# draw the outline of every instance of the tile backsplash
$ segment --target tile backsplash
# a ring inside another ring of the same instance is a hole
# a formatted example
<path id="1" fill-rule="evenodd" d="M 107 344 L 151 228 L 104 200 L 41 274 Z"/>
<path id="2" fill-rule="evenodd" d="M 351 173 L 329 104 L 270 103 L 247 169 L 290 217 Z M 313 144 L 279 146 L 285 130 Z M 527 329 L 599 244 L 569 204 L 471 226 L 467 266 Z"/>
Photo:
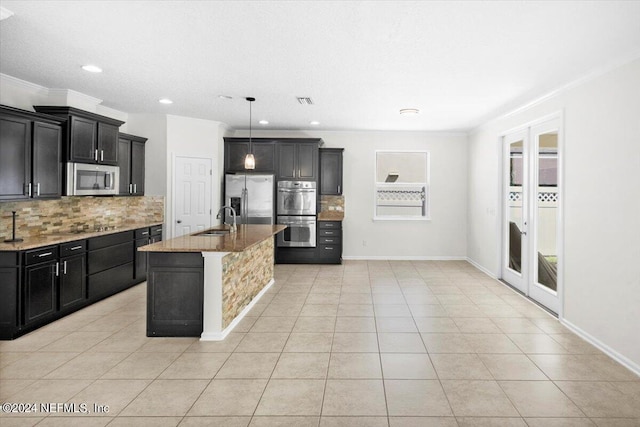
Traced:
<path id="1" fill-rule="evenodd" d="M 82 197 L 65 197 L 53 200 L 37 200 L 10 202 L 0 202 L 0 239 L 10 238 L 12 231 L 12 211 L 17 211 L 16 226 L 16 234 L 20 237 L 32 237 L 70 231 L 83 228 L 93 229 L 99 226 L 120 226 L 130 222 L 164 222 L 164 196 L 123 197 L 98 197 L 84 196 Z"/>
<path id="2" fill-rule="evenodd" d="M 332 196 L 326 195 L 322 195 L 320 203 L 321 207 L 320 212 L 337 211 L 344 211 L 345 204 L 345 200 L 343 195 Z"/>

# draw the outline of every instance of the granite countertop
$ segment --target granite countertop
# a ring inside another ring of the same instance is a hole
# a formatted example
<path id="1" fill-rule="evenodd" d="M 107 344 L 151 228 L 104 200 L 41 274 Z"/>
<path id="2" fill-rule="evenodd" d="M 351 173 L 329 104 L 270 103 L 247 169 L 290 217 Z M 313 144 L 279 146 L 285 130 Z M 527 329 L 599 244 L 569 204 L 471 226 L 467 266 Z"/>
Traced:
<path id="1" fill-rule="evenodd" d="M 23 237 L 23 242 L 7 243 L 0 240 L 0 251 L 18 251 L 53 245 L 95 237 L 143 228 L 163 224 L 160 222 L 128 222 L 111 228 L 100 231 L 89 230 L 81 232 L 63 232 L 39 236 Z"/>
<path id="2" fill-rule="evenodd" d="M 286 228 L 284 225 L 260 225 L 250 224 L 248 225 L 238 225 L 237 233 L 232 233 L 220 236 L 197 236 L 200 232 L 174 238 L 138 248 L 139 251 L 156 252 L 241 252 L 262 241 L 273 236 Z M 208 229 L 207 231 L 228 229 L 228 226 L 219 226 Z"/>
<path id="3" fill-rule="evenodd" d="M 343 221 L 344 219 L 344 211 L 321 211 L 318 215 L 317 219 L 321 221 Z"/>

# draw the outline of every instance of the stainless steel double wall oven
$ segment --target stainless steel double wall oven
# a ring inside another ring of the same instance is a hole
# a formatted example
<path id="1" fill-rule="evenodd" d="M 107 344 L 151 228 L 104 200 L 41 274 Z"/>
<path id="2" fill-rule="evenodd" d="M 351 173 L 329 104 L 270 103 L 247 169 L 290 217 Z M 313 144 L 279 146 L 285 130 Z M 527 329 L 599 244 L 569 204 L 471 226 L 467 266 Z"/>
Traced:
<path id="1" fill-rule="evenodd" d="M 316 182 L 306 181 L 279 181 L 277 187 L 277 223 L 289 226 L 282 232 L 277 235 L 277 247 L 316 247 L 316 241 L 317 186 Z"/>

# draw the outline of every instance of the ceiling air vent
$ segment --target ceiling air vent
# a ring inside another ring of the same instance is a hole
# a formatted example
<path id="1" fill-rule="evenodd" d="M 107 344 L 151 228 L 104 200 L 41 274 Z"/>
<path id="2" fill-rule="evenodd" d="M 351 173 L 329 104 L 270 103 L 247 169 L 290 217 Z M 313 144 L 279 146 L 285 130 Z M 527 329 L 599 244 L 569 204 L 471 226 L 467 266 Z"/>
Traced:
<path id="1" fill-rule="evenodd" d="M 313 100 L 309 97 L 297 97 L 297 102 L 298 100 L 299 104 L 306 105 L 312 105 L 314 104 Z"/>

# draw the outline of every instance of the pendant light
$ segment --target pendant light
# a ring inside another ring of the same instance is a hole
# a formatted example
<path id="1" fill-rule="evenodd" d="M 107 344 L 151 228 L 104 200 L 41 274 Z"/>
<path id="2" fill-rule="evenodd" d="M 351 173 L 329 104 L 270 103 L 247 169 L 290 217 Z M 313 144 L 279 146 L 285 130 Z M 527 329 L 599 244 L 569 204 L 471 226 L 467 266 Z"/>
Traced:
<path id="1" fill-rule="evenodd" d="M 249 135 L 249 149 L 248 153 L 245 158 L 244 163 L 244 169 L 251 170 L 255 169 L 255 158 L 252 151 L 252 133 L 251 135 L 252 124 L 251 103 L 256 99 L 252 97 L 248 97 L 245 99 L 249 102 L 250 110 Z"/>

